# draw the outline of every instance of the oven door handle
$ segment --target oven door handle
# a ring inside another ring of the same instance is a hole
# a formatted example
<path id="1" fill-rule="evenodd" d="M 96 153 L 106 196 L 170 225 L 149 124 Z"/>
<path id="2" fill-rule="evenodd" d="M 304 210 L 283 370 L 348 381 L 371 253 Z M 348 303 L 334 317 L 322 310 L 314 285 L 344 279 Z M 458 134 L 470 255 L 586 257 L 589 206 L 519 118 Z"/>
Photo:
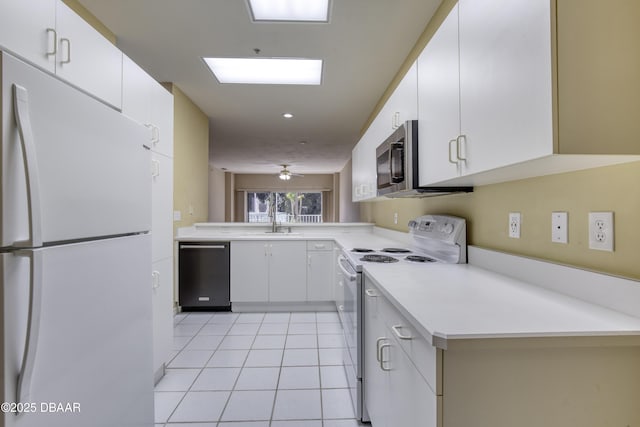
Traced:
<path id="1" fill-rule="evenodd" d="M 352 274 L 351 272 L 347 271 L 343 265 L 343 262 L 349 262 L 341 255 L 338 260 L 338 265 L 344 276 L 348 277 L 349 282 L 350 281 L 355 281 L 357 278 L 357 274 Z"/>

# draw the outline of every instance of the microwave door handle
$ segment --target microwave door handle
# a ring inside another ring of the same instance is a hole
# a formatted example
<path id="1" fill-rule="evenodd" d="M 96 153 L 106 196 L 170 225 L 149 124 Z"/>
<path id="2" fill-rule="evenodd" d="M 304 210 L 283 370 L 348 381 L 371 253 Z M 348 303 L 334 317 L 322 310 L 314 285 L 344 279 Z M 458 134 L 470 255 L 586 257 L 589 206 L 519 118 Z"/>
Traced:
<path id="1" fill-rule="evenodd" d="M 392 183 L 396 183 L 404 181 L 403 159 L 404 155 L 404 149 L 403 144 L 399 143 L 395 143 L 397 144 L 392 144 L 389 150 L 389 156 L 391 180 Z M 399 171 L 396 168 L 396 162 L 394 162 L 394 159 L 399 159 L 397 164 Z"/>

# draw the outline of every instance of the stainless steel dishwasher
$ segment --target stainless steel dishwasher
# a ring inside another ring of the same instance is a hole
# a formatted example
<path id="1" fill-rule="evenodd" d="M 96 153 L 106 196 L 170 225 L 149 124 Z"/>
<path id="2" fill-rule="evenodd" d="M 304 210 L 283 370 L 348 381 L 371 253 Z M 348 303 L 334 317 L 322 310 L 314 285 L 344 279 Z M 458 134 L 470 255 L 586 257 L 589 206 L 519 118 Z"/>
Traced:
<path id="1" fill-rule="evenodd" d="M 230 294 L 230 242 L 180 242 L 179 247 L 179 303 L 183 311 L 213 310 L 220 311 L 231 311 Z"/>

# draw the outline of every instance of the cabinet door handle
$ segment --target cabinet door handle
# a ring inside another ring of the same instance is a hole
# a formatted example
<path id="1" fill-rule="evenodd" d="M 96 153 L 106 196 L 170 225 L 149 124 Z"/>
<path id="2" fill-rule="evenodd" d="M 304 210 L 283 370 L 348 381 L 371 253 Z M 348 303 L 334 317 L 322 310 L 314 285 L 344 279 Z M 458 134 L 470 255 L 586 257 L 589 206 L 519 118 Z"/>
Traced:
<path id="1" fill-rule="evenodd" d="M 46 55 L 49 56 L 56 55 L 57 53 L 57 33 L 55 29 L 51 28 L 46 28 L 47 35 L 53 34 L 53 41 L 52 45 L 53 47 L 51 51 L 47 50 Z"/>
<path id="2" fill-rule="evenodd" d="M 315 249 L 324 249 L 326 247 L 325 244 L 316 244 L 314 245 Z"/>
<path id="3" fill-rule="evenodd" d="M 401 325 L 395 325 L 391 328 L 397 337 L 402 340 L 412 340 L 413 338 L 412 336 L 408 335 L 403 335 L 400 331 L 401 327 L 402 329 L 404 327 Z"/>
<path id="4" fill-rule="evenodd" d="M 310 268 L 312 263 L 312 259 L 311 255 L 308 255 L 308 265 Z"/>
<path id="5" fill-rule="evenodd" d="M 452 146 L 455 142 L 456 144 L 457 139 L 453 139 L 449 141 L 449 162 L 453 164 L 457 164 L 458 162 L 458 160 L 452 158 Z M 458 156 L 457 152 L 456 154 L 456 158 Z M 457 147 L 456 148 L 457 150 Z"/>
<path id="6" fill-rule="evenodd" d="M 466 135 L 459 135 L 456 139 L 456 156 L 459 161 L 467 161 L 466 156 L 461 156 L 462 148 L 462 146 L 463 142 L 466 148 Z"/>
<path id="7" fill-rule="evenodd" d="M 388 348 L 391 347 L 391 344 L 387 343 L 380 346 L 380 350 L 379 352 L 380 356 L 380 360 L 379 361 L 381 370 L 386 371 L 391 371 L 391 369 L 389 368 L 385 368 L 384 363 L 389 361 L 385 361 L 383 357 L 383 354 L 384 348 Z"/>
<path id="8" fill-rule="evenodd" d="M 152 285 L 153 289 L 158 289 L 160 286 L 160 273 L 157 271 L 153 271 L 152 274 Z"/>
<path id="9" fill-rule="evenodd" d="M 268 254 L 268 246 L 266 243 L 264 246 L 264 252 L 265 258 Z"/>
<path id="10" fill-rule="evenodd" d="M 152 177 L 155 178 L 159 176 L 160 174 L 160 164 L 158 160 L 154 159 L 152 159 Z"/>
<path id="11" fill-rule="evenodd" d="M 378 297 L 378 296 L 374 291 L 373 289 L 366 289 L 365 292 L 366 295 L 370 297 Z"/>
<path id="12" fill-rule="evenodd" d="M 384 337 L 379 337 L 376 341 L 376 358 L 379 363 L 380 361 L 380 343 L 388 338 Z"/>
<path id="13" fill-rule="evenodd" d="M 62 44 L 66 44 L 66 59 L 60 61 L 61 64 L 67 64 L 71 62 L 71 43 L 69 39 L 67 38 L 61 38 L 60 40 L 60 44 L 62 47 Z"/>

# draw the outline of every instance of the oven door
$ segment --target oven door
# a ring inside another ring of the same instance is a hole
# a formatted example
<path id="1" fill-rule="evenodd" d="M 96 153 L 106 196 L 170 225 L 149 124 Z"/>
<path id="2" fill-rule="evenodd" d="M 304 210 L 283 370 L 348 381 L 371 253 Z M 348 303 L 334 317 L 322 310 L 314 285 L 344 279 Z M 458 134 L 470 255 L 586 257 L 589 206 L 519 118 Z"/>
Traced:
<path id="1" fill-rule="evenodd" d="M 361 301 L 359 294 L 361 286 L 361 274 L 357 273 L 353 267 L 344 256 L 340 256 L 338 262 L 338 266 L 341 272 L 343 284 L 344 297 L 343 302 L 343 328 L 346 346 L 343 350 L 343 360 L 353 404 L 358 418 L 362 418 L 362 392 L 361 388 L 362 366 L 360 358 L 361 352 L 361 347 L 360 343 L 361 335 L 359 329 L 362 326 L 360 317 L 362 312 L 360 307 Z"/>

